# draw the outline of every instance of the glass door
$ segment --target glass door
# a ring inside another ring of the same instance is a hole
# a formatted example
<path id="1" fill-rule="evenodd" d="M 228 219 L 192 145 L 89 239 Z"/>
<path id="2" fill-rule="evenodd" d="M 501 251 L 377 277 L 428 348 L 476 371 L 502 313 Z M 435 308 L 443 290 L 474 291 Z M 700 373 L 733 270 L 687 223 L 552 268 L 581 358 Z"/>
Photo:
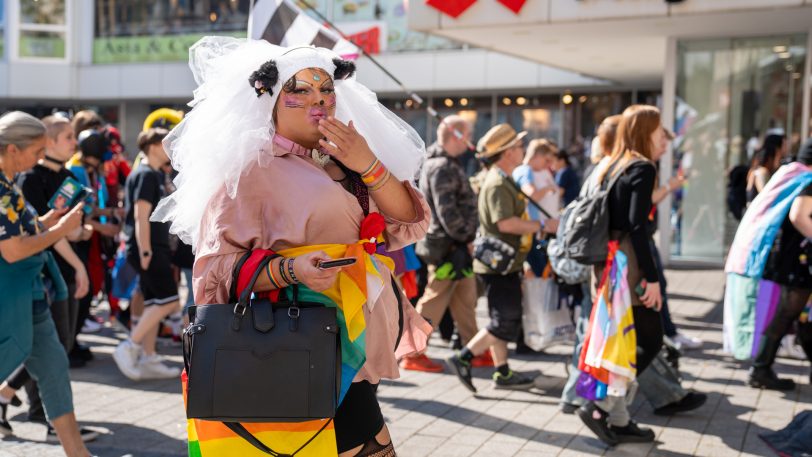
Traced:
<path id="1" fill-rule="evenodd" d="M 678 259 L 722 263 L 739 222 L 727 206 L 728 175 L 735 166 L 748 166 L 765 135 L 777 133 L 786 135 L 790 143 L 788 150 L 795 151 L 800 141 L 802 102 L 801 76 L 806 58 L 806 37 L 802 35 L 694 41 L 681 42 L 678 46 L 677 98 L 674 129 L 677 135 L 674 145 L 675 172 L 689 177 L 686 186 L 675 197 L 671 217 L 673 230 L 672 256 Z"/>

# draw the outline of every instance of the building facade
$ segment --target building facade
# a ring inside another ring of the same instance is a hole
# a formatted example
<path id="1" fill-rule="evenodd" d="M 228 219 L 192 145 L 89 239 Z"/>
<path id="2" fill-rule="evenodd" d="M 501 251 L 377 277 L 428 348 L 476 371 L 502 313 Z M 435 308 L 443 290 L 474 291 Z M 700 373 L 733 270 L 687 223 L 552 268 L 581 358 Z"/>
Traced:
<path id="1" fill-rule="evenodd" d="M 189 46 L 206 34 L 245 36 L 251 0 L 0 0 L 0 110 L 21 109 L 43 116 L 56 108 L 65 110 L 91 108 L 122 128 L 125 144 L 132 153 L 135 139 L 147 114 L 160 106 L 184 108 L 195 87 L 187 62 Z M 528 129 L 534 137 L 548 137 L 565 145 L 586 143 L 601 119 L 635 100 L 657 100 L 659 85 L 618 84 L 501 53 L 408 29 L 407 0 L 377 0 L 372 2 L 311 0 L 310 4 L 349 34 L 359 38 L 385 67 L 426 100 L 424 106 L 416 106 L 393 81 L 365 58 L 358 59 L 358 78 L 379 95 L 383 103 L 414 126 L 428 142 L 433 140 L 436 124 L 426 111 L 426 103 L 443 114 L 459 113 L 475 123 L 477 137 L 497 122 L 510 122 L 518 128 Z"/>
<path id="2" fill-rule="evenodd" d="M 421 2 L 413 2 L 409 14 L 410 26 L 415 30 L 522 57 L 540 63 L 550 63 L 618 85 L 656 87 L 662 95 L 659 100 L 664 122 L 679 135 L 660 165 L 661 183 L 677 172 L 688 177 L 686 188 L 659 205 L 660 246 L 669 261 L 722 264 L 738 223 L 726 206 L 727 171 L 736 165 L 748 165 L 760 137 L 776 131 L 787 135 L 792 152 L 810 133 L 810 113 L 812 73 L 808 56 L 812 43 L 812 0 L 527 0 L 515 13 L 498 2 L 479 0 L 454 18 Z M 521 45 L 531 36 L 536 46 Z"/>

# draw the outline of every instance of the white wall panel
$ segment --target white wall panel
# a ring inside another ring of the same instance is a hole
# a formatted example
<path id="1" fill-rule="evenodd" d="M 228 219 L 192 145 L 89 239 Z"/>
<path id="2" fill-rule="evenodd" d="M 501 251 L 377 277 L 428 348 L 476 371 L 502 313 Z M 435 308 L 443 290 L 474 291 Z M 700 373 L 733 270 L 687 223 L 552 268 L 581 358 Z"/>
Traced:
<path id="1" fill-rule="evenodd" d="M 66 63 L 56 63 L 22 62 L 18 61 L 9 64 L 9 72 L 8 97 L 15 98 L 54 99 L 71 97 L 71 67 Z"/>
<path id="2" fill-rule="evenodd" d="M 802 0 L 687 0 L 682 3 L 678 3 L 671 5 L 670 10 L 671 14 L 691 14 L 709 12 L 729 11 L 751 9 L 759 9 L 783 7 L 801 6 L 808 1 Z"/>
<path id="3" fill-rule="evenodd" d="M 600 0 L 562 1 L 552 1 L 550 12 L 550 22 L 565 22 L 626 17 L 632 18 L 637 17 L 666 16 L 668 12 L 667 2 L 660 0 Z"/>

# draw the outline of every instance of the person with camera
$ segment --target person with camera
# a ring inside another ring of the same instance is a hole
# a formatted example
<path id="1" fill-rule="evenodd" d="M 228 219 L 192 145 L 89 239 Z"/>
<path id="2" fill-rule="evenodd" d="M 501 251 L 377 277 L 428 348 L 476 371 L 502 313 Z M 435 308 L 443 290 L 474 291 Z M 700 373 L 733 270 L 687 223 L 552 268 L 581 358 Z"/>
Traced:
<path id="1" fill-rule="evenodd" d="M 496 370 L 493 377 L 495 387 L 501 389 L 529 389 L 533 384 L 533 379 L 509 369 L 507 343 L 516 340 L 520 332 L 522 317 L 522 299 L 521 274 L 524 262 L 531 247 L 533 234 L 557 232 L 558 220 L 539 221 L 529 220 L 527 213 L 527 201 L 511 176 L 516 167 L 522 164 L 524 153 L 522 141 L 527 132 L 518 133 L 508 124 L 499 124 L 487 132 L 477 145 L 478 157 L 488 168 L 478 195 L 479 236 L 474 247 L 474 271 L 485 285 L 490 321 L 487 327 L 479 331 L 460 352 L 447 359 L 447 363 L 467 389 L 477 392 L 472 380 L 472 360 L 490 348 Z"/>

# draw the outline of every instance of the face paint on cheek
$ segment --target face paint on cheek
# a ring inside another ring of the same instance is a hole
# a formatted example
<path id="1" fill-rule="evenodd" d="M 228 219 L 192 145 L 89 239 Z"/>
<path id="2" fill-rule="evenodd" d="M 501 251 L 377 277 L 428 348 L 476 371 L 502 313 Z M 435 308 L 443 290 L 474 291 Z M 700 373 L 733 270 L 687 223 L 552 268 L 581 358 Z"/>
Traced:
<path id="1" fill-rule="evenodd" d="M 305 104 L 300 100 L 290 95 L 285 95 L 283 99 L 284 106 L 287 108 L 294 108 L 292 109 L 300 108 L 304 108 Z"/>
<path id="2" fill-rule="evenodd" d="M 330 109 L 335 108 L 336 104 L 336 98 L 335 94 L 332 94 L 325 97 L 325 106 Z"/>

